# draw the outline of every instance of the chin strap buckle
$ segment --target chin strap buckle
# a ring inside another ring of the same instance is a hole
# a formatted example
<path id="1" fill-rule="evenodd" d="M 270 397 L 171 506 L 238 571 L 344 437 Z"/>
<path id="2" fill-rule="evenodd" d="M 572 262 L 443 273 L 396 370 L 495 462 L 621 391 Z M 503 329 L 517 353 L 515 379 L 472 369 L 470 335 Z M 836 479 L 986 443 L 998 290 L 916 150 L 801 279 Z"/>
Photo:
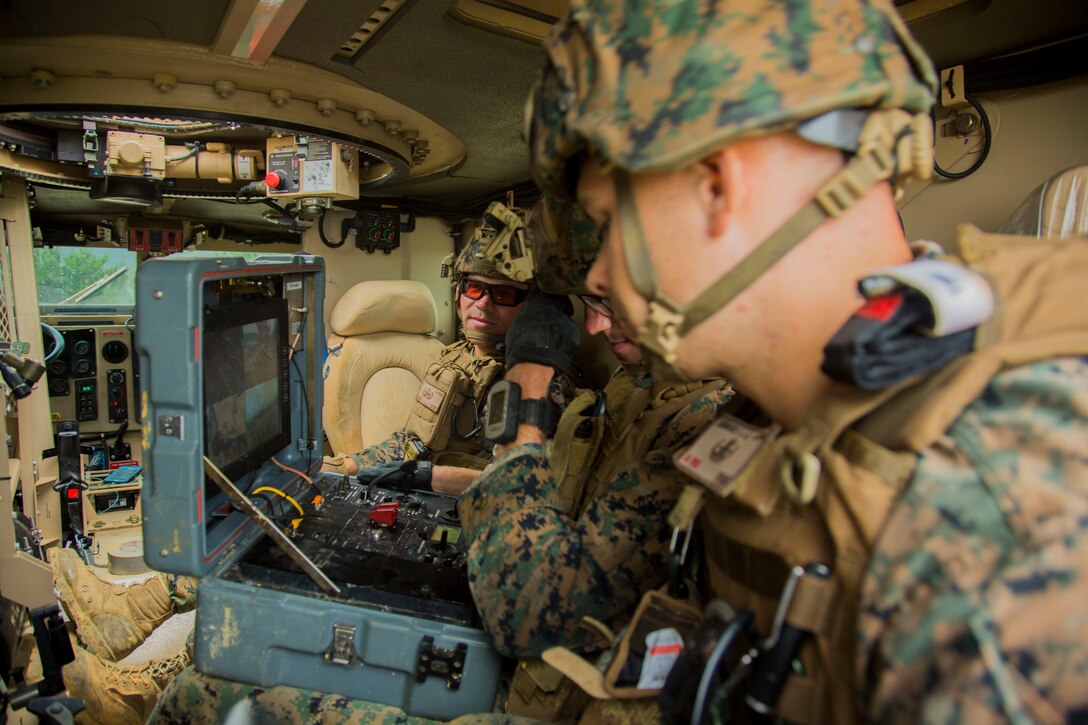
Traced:
<path id="1" fill-rule="evenodd" d="M 669 365 L 675 365 L 677 357 L 677 351 L 681 337 L 681 331 L 684 321 L 684 315 L 676 310 L 658 300 L 651 300 L 649 304 L 649 315 L 643 324 L 639 328 L 637 334 L 638 342 L 643 348 L 656 355 Z"/>
<path id="2" fill-rule="evenodd" d="M 845 166 L 815 194 L 815 200 L 829 217 L 840 218 L 856 204 L 875 183 L 891 178 L 895 169 L 895 159 L 892 150 L 878 140 L 863 142 L 856 156 Z"/>

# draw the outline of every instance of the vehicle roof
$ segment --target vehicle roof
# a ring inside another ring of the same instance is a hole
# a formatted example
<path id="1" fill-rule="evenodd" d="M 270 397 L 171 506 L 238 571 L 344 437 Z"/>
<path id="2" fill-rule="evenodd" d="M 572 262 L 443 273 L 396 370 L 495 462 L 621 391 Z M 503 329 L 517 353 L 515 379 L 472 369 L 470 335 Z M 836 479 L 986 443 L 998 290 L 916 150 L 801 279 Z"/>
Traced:
<path id="1" fill-rule="evenodd" d="M 531 197 L 527 153 L 521 138 L 523 106 L 538 66 L 539 39 L 566 6 L 566 0 L 282 0 L 188 0 L 184 3 L 119 0 L 74 3 L 64 0 L 0 3 L 0 46 L 42 46 L 38 39 L 51 38 L 89 44 L 83 62 L 92 70 L 102 42 L 142 39 L 146 76 L 156 70 L 155 53 L 184 47 L 205 53 L 221 50 L 232 38 L 243 40 L 271 6 L 287 11 L 265 31 L 275 45 L 234 61 L 237 68 L 252 71 L 266 53 L 273 57 L 263 65 L 266 75 L 275 75 L 279 59 L 331 74 L 317 77 L 311 88 L 291 87 L 292 94 L 319 93 L 325 78 L 336 76 L 426 117 L 462 145 L 459 152 L 446 153 L 452 141 L 433 153 L 446 159 L 434 169 L 366 191 L 368 195 L 399 198 L 440 216 L 470 215 L 509 188 Z M 1088 3 L 1065 0 L 897 0 L 897 6 L 939 67 L 1047 43 L 1085 33 L 1088 28 Z M 102 208 L 83 194 L 45 189 L 39 196 L 39 213 L 98 213 Z M 3 81 L 29 72 L 28 60 L 50 56 L 0 50 L 0 112 L 12 110 Z M 257 210 L 188 199 L 174 213 L 255 221 Z M 340 51 L 353 45 L 353 37 L 369 39 L 353 57 Z"/>

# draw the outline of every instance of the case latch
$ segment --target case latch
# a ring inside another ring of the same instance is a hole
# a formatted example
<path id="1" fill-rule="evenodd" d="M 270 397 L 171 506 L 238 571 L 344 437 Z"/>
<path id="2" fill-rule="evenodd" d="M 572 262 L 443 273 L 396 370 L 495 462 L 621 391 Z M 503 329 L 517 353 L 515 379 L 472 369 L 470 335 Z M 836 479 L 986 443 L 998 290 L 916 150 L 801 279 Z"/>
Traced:
<path id="1" fill-rule="evenodd" d="M 465 643 L 459 643 L 452 650 L 434 646 L 434 638 L 428 635 L 423 637 L 420 644 L 417 660 L 415 681 L 420 684 L 432 675 L 445 679 L 447 689 L 458 690 L 463 678 L 464 662 L 468 647 Z"/>
<path id="2" fill-rule="evenodd" d="M 357 659 L 354 653 L 353 645 L 357 626 L 339 623 L 333 623 L 333 638 L 331 644 L 324 654 L 324 658 L 327 662 L 351 668 Z"/>

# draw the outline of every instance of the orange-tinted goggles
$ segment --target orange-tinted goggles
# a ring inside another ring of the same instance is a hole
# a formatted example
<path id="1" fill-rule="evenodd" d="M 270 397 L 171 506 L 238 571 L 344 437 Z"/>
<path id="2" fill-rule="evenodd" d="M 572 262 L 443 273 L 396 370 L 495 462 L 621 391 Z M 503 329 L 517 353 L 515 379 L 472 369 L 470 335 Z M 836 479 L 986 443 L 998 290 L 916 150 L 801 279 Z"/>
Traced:
<path id="1" fill-rule="evenodd" d="M 493 304 L 498 306 L 511 307 L 521 304 L 528 295 L 528 290 L 504 284 L 490 284 L 473 278 L 463 277 L 460 282 L 459 293 L 472 300 L 479 300 L 487 293 Z"/>

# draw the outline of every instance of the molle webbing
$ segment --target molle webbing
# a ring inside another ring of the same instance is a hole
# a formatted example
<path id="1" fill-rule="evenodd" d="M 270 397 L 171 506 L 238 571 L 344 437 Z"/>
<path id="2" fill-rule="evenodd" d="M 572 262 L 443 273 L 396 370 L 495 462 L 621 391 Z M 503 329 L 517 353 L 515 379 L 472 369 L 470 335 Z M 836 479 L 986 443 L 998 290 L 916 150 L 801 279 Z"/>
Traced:
<path id="1" fill-rule="evenodd" d="M 768 636 L 786 582 L 792 568 L 818 562 L 831 568 L 831 577 L 820 591 L 795 599 L 790 611 L 797 625 L 814 635 L 803 643 L 799 655 L 806 676 L 791 676 L 778 702 L 777 713 L 797 722 L 849 722 L 857 718 L 853 701 L 854 635 L 853 626 L 863 573 L 879 532 L 899 492 L 913 470 L 913 456 L 880 449 L 874 444 L 857 441 L 848 426 L 880 403 L 881 395 L 857 396 L 845 389 L 846 396 L 826 409 L 836 414 L 798 433 L 804 449 L 813 447 L 822 465 L 813 500 L 804 504 L 791 495 L 782 478 L 783 465 L 794 454 L 789 440 L 771 443 L 768 454 L 758 459 L 732 495 L 725 498 L 709 495 L 704 513 L 708 574 L 711 591 L 737 609 L 752 609 L 760 636 Z M 886 480 L 889 471 L 899 471 L 898 480 Z M 838 439 L 818 439 L 819 430 Z M 881 473 L 868 470 L 864 465 L 874 465 Z"/>
<path id="2" fill-rule="evenodd" d="M 556 471 L 562 505 L 572 518 L 578 518 L 596 497 L 604 493 L 622 469 L 641 461 L 657 440 L 670 419 L 686 406 L 722 387 L 721 381 L 680 384 L 654 384 L 648 388 L 641 387 L 630 373 L 619 368 L 603 390 L 607 404 L 604 419 L 581 415 L 569 417 L 565 415 L 561 422 L 561 431 L 568 434 L 564 439 L 557 435 L 552 460 Z M 584 438 L 568 435 L 584 423 L 588 423 Z M 584 395 L 578 409 L 584 411 L 593 404 L 589 395 Z"/>
<path id="3" fill-rule="evenodd" d="M 504 372 L 503 363 L 495 357 L 474 355 L 472 343 L 464 341 L 446 348 L 439 360 L 429 367 L 405 427 L 408 432 L 418 437 L 429 450 L 432 458 L 437 454 L 453 452 L 481 458 L 485 464 L 491 455 L 479 432 L 479 420 L 488 389 Z"/>

